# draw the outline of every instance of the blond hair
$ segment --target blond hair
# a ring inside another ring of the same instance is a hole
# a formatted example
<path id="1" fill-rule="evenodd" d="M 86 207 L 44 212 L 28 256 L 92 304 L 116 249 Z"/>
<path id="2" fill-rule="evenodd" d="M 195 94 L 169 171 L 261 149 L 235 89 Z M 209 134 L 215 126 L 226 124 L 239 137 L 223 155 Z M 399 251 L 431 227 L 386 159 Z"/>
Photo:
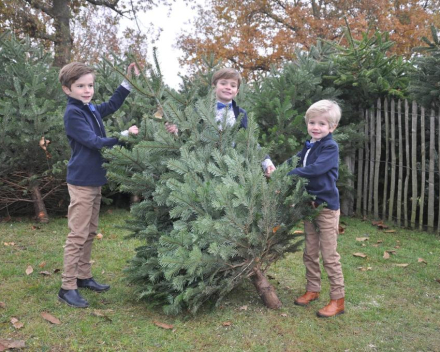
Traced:
<path id="1" fill-rule="evenodd" d="M 232 68 L 223 68 L 215 72 L 212 78 L 212 85 L 215 86 L 220 79 L 233 79 L 237 80 L 237 84 L 239 89 L 242 79 L 240 73 L 236 70 Z"/>
<path id="2" fill-rule="evenodd" d="M 59 73 L 59 80 L 62 86 L 64 86 L 70 89 L 72 84 L 76 81 L 81 77 L 88 74 L 94 74 L 94 70 L 90 67 L 83 63 L 79 62 L 72 62 L 62 67 Z"/>
<path id="3" fill-rule="evenodd" d="M 330 126 L 330 127 L 334 127 L 338 125 L 341 117 L 341 109 L 339 105 L 335 101 L 327 100 L 321 100 L 316 102 L 309 107 L 305 115 L 305 120 L 308 124 L 309 119 L 320 116 L 321 117 L 326 118 Z"/>

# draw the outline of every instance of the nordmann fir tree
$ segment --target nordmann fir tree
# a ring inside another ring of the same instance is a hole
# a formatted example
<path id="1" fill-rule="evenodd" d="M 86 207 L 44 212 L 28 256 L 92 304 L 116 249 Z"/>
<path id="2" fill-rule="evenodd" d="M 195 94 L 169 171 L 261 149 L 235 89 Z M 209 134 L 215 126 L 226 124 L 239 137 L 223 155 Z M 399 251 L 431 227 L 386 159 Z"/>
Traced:
<path id="1" fill-rule="evenodd" d="M 271 264 L 281 258 L 287 253 L 297 251 L 300 243 L 293 240 L 292 227 L 313 210 L 307 205 L 310 201 L 301 180 L 286 176 L 290 166 L 286 164 L 279 167 L 269 181 L 264 176 L 260 165 L 266 153 L 258 144 L 256 123 L 250 118 L 247 130 L 239 129 L 239 122 L 232 127 L 224 123 L 218 124 L 213 113 L 215 100 L 212 94 L 184 107 L 174 94 L 161 106 L 165 117 L 160 122 L 153 118 L 144 118 L 139 135 L 133 138 L 134 142 L 130 149 L 121 146 L 106 151 L 108 178 L 118 182 L 121 190 L 141 195 L 143 201 L 132 205 L 131 212 L 134 220 L 127 222 L 133 237 L 143 240 L 145 244 L 136 249 L 136 254 L 126 271 L 128 280 L 136 284 L 139 297 L 162 306 L 167 314 L 176 314 L 187 309 L 195 313 L 204 302 L 215 299 L 217 305 L 228 293 L 247 279 L 251 280 L 266 306 L 279 309 L 281 303 L 265 275 Z M 179 135 L 173 135 L 166 131 L 163 120 L 179 125 Z M 147 96 L 153 93 L 142 91 Z"/>

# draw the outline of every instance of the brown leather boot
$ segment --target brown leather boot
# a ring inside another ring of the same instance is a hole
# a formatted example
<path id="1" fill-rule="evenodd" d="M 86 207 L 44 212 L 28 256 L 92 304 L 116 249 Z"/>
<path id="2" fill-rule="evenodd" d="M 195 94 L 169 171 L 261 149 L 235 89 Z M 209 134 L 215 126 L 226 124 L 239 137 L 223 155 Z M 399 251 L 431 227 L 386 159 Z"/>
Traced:
<path id="1" fill-rule="evenodd" d="M 317 300 L 319 296 L 319 292 L 314 292 L 308 291 L 303 295 L 294 300 L 294 304 L 301 306 L 306 306 L 312 301 Z"/>
<path id="2" fill-rule="evenodd" d="M 344 313 L 344 298 L 339 298 L 341 299 L 334 300 L 330 300 L 330 303 L 326 306 L 318 311 L 317 314 L 318 317 L 323 317 L 325 318 L 339 315 Z"/>

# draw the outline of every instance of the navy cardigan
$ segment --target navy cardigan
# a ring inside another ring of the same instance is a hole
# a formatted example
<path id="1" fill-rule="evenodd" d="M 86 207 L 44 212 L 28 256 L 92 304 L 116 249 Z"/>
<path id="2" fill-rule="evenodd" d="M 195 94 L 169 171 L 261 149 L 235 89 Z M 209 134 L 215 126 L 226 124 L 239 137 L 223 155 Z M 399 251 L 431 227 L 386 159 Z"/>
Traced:
<path id="1" fill-rule="evenodd" d="M 331 132 L 330 134 L 320 140 L 315 142 L 311 148 L 306 161 L 306 166 L 303 166 L 303 161 L 307 151 L 307 147 L 304 147 L 301 152 L 296 155 L 300 157 L 299 166 L 291 171 L 287 174 L 291 175 L 295 174 L 308 179 L 309 183 L 305 186 L 309 194 L 316 196 L 315 202 L 319 205 L 325 202 L 327 208 L 337 211 L 340 207 L 339 192 L 336 183 L 338 178 L 339 158 L 339 153 L 338 144 L 334 141 Z"/>
<path id="2" fill-rule="evenodd" d="M 68 163 L 67 170 L 67 183 L 78 186 L 103 186 L 106 182 L 106 172 L 102 165 L 104 161 L 100 150 L 104 147 L 111 147 L 118 143 L 118 138 L 107 138 L 106 135 L 102 118 L 117 111 L 123 103 L 129 92 L 125 87 L 119 86 L 109 101 L 96 106 L 89 104 L 85 104 L 79 100 L 69 97 L 64 116 L 64 122 L 66 134 L 71 148 L 71 157 Z"/>

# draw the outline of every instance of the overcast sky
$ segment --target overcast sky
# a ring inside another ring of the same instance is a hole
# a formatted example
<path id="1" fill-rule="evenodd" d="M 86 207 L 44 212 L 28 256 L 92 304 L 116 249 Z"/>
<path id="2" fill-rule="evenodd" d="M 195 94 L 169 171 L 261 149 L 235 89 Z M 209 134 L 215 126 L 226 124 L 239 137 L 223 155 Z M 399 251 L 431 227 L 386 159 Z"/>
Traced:
<path id="1" fill-rule="evenodd" d="M 165 83 L 172 87 L 177 89 L 181 81 L 177 74 L 186 72 L 183 68 L 179 66 L 178 59 L 183 53 L 179 49 L 173 47 L 176 43 L 178 34 L 185 28 L 189 28 L 187 22 L 191 19 L 195 17 L 197 13 L 196 9 L 192 9 L 180 0 L 173 3 L 171 13 L 167 7 L 160 6 L 146 13 L 145 18 L 140 21 L 146 24 L 152 22 L 156 28 L 161 27 L 163 30 L 158 41 L 155 45 L 158 49 L 158 60 L 164 77 Z M 191 3 L 204 4 L 206 0 L 191 0 Z M 148 61 L 153 64 L 152 55 L 152 50 L 150 49 Z"/>

